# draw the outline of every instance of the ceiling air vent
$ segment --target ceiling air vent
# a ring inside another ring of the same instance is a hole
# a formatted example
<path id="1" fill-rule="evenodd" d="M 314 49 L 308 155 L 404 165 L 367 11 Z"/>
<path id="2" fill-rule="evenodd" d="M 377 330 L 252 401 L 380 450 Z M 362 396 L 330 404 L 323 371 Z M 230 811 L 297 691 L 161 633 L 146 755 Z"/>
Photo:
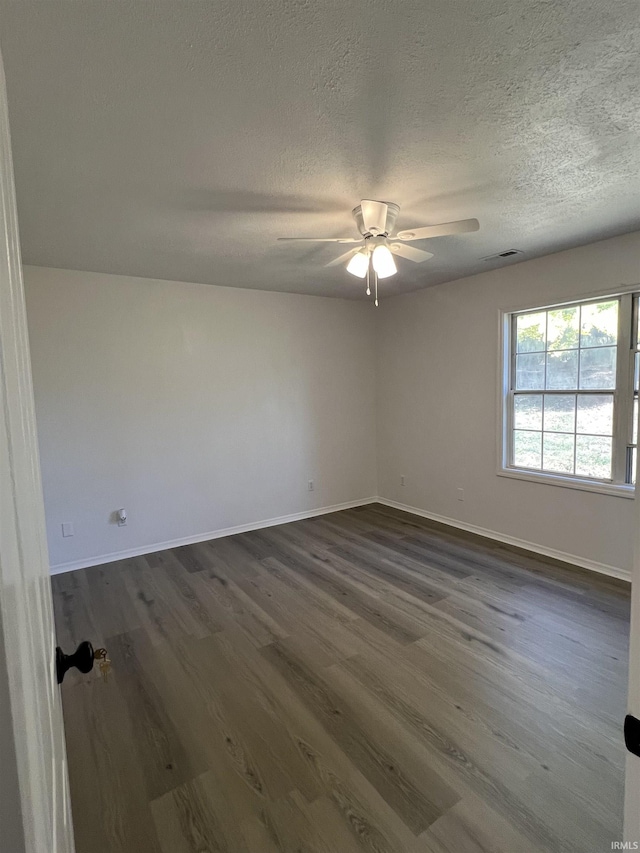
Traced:
<path id="1" fill-rule="evenodd" d="M 485 261 L 492 261 L 502 259 L 510 258 L 522 255 L 524 253 L 520 250 L 510 249 L 482 259 Z"/>

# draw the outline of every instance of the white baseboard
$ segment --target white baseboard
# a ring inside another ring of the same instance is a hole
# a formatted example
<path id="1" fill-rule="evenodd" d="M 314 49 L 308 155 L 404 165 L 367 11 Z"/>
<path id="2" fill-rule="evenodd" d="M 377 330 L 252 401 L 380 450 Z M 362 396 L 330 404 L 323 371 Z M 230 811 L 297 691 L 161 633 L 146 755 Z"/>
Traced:
<path id="1" fill-rule="evenodd" d="M 421 517 L 523 549 L 539 555 L 548 557 L 631 583 L 631 573 L 627 570 L 601 563 L 514 537 L 472 524 L 447 517 L 382 497 L 371 497 L 366 499 L 352 501 L 255 522 L 217 530 L 164 542 L 154 543 L 136 548 L 51 566 L 49 572 L 53 575 L 104 564 L 173 548 L 292 522 L 373 503 L 379 503 Z"/>
<path id="2" fill-rule="evenodd" d="M 378 496 L 375 502 L 456 528 L 482 536 L 529 551 L 539 555 L 548 557 L 615 578 L 631 582 L 631 571 L 601 563 L 582 557 L 537 544 L 475 525 L 447 517 Z"/>
<path id="3" fill-rule="evenodd" d="M 54 565 L 50 566 L 50 574 L 54 575 L 104 564 L 173 548 L 252 531 L 292 522 L 378 502 L 378 497 L 370 498 L 346 502 L 269 519 L 217 530 L 182 538 L 158 543 L 153 543 L 136 548 L 87 558 L 72 562 Z"/>

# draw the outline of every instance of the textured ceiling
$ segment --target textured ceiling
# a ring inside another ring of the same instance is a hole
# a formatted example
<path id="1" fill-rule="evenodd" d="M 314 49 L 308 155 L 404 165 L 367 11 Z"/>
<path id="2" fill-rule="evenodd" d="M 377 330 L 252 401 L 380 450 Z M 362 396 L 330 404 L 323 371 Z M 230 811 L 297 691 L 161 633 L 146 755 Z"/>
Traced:
<path id="1" fill-rule="evenodd" d="M 356 234 L 349 210 L 365 196 L 400 203 L 399 229 L 476 216 L 481 232 L 412 244 L 436 254 L 421 267 L 399 259 L 399 275 L 385 282 L 383 293 L 411 290 L 489 269 L 484 257 L 514 247 L 531 257 L 640 228 L 640 17 L 638 0 L 346 0 L 212 0 L 208 2 L 142 0 L 0 0 L 0 38 L 7 75 L 23 255 L 32 264 L 216 284 L 345 296 L 362 295 L 362 285 L 340 268 L 323 269 L 345 246 L 276 243 L 277 236 Z"/>

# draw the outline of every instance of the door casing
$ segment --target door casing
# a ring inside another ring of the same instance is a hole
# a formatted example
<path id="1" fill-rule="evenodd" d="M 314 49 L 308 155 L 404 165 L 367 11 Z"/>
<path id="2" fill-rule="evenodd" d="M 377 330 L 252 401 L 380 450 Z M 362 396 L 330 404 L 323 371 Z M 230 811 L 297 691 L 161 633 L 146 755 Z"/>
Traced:
<path id="1" fill-rule="evenodd" d="M 37 440 L 15 196 L 4 72 L 0 57 L 0 231 L 4 237 L 0 257 L 0 607 L 12 723 L 13 743 L 17 767 L 25 853 L 73 853 L 74 849 L 60 693 L 54 673 L 55 634 Z"/>

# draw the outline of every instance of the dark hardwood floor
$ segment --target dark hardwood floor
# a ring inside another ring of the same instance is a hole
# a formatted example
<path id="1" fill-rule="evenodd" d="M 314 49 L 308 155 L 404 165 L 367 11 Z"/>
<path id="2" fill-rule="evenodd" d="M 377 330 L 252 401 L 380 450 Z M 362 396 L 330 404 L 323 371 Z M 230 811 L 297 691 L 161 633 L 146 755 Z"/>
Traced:
<path id="1" fill-rule="evenodd" d="M 418 853 L 557 853 L 603 853 L 621 838 L 624 751 L 621 735 L 625 706 L 629 604 L 629 586 L 377 505 L 370 506 L 56 576 L 53 583 L 59 644 L 69 651 L 83 638 L 107 647 L 115 669 L 107 684 L 97 675 L 68 674 L 63 693 L 77 853 L 298 853 Z"/>

